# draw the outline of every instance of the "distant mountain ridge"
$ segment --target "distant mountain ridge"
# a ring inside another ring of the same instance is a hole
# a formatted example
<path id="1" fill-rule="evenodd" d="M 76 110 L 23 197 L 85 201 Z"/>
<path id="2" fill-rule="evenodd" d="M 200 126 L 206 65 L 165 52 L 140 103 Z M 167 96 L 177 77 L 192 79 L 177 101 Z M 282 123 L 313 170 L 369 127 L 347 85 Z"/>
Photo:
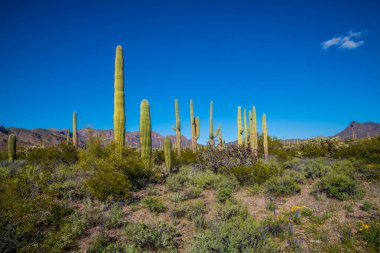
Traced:
<path id="1" fill-rule="evenodd" d="M 39 128 L 30 130 L 21 128 L 9 127 L 0 126 L 0 149 L 6 149 L 7 141 L 9 134 L 16 134 L 19 146 L 43 146 L 41 145 L 49 146 L 58 144 L 58 143 L 66 141 L 66 130 L 52 129 L 54 128 L 44 129 Z M 361 138 L 374 137 L 380 135 L 380 123 L 369 122 L 361 123 L 353 121 L 343 130 L 335 135 L 336 136 L 342 139 L 352 139 L 354 134 L 355 138 L 359 139 Z M 89 128 L 85 128 L 78 131 L 79 137 L 79 145 L 82 146 L 86 143 L 91 136 L 99 136 L 107 142 L 113 141 L 113 130 L 98 130 Z M 138 147 L 139 143 L 139 131 L 134 131 L 132 132 L 126 132 L 126 139 L 127 145 L 134 147 Z M 156 132 L 152 131 L 152 144 L 153 148 L 160 148 L 163 141 L 164 136 Z M 181 141 L 183 147 L 190 147 L 192 142 L 183 135 Z M 173 144 L 175 142 L 175 135 L 170 135 Z M 228 143 L 228 145 L 236 144 L 236 141 Z"/>
<path id="2" fill-rule="evenodd" d="M 370 122 L 361 123 L 354 121 L 353 121 L 343 130 L 335 135 L 336 137 L 340 137 L 342 139 L 353 139 L 353 137 L 357 139 L 365 138 L 370 137 L 375 137 L 379 135 L 380 135 L 380 123 Z"/>
<path id="3" fill-rule="evenodd" d="M 14 133 L 17 137 L 17 142 L 19 146 L 52 146 L 66 141 L 66 130 L 52 129 L 41 129 L 39 128 L 30 130 L 21 128 L 9 127 L 0 126 L 0 149 L 6 149 L 8 136 Z M 104 141 L 109 142 L 113 140 L 113 130 L 98 130 L 89 128 L 86 128 L 78 130 L 78 139 L 80 147 L 85 145 L 85 144 L 91 136 L 100 136 Z M 134 147 L 138 147 L 139 143 L 139 131 L 134 131 L 132 132 L 126 132 L 126 142 L 128 146 Z M 152 148 L 160 148 L 165 136 L 159 134 L 159 133 L 152 131 Z M 191 140 L 189 140 L 183 135 L 180 142 L 183 147 L 191 147 Z M 173 145 L 175 142 L 175 135 L 170 135 Z"/>

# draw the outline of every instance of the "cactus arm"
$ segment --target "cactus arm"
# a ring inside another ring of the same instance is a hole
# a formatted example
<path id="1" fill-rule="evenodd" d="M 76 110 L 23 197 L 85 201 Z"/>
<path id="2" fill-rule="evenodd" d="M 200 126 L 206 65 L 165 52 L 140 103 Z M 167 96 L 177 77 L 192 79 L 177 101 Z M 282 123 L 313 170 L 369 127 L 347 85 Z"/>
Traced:
<path id="1" fill-rule="evenodd" d="M 201 118 L 197 117 L 195 119 L 196 132 L 196 136 L 195 134 L 196 139 L 198 139 L 200 135 L 200 119 Z"/>
<path id="2" fill-rule="evenodd" d="M 152 145 L 151 132 L 151 125 L 150 110 L 150 106 L 148 100 L 144 99 L 141 103 L 140 108 L 140 146 L 141 158 L 146 168 L 149 168 L 151 164 Z"/>

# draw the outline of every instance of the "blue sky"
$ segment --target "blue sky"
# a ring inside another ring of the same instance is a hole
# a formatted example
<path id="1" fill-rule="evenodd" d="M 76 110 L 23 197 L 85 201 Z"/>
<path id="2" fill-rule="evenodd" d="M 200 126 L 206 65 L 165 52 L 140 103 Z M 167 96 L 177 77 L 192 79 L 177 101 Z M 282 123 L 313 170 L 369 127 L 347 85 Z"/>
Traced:
<path id="1" fill-rule="evenodd" d="M 214 126 L 221 122 L 223 135 L 229 141 L 236 139 L 236 120 L 237 106 L 248 107 L 255 105 L 259 116 L 266 112 L 269 134 L 282 138 L 304 138 L 337 133 L 352 121 L 379 121 L 380 113 L 380 21 L 380 2 L 359 0 L 331 1 L 316 0 L 304 1 L 144 1 L 17 1 L 0 1 L 0 107 L 0 125 L 30 128 L 71 128 L 72 111 L 77 111 L 79 128 L 92 127 L 100 129 L 113 128 L 113 77 L 115 46 L 123 45 L 125 68 L 126 127 L 128 131 L 138 130 L 140 101 L 144 98 L 150 101 L 153 129 L 163 134 L 173 134 L 171 127 L 175 120 L 174 99 L 179 98 L 183 134 L 189 137 L 189 98 L 194 100 L 195 112 L 201 119 L 201 143 L 208 139 L 209 101 L 214 100 Z"/>

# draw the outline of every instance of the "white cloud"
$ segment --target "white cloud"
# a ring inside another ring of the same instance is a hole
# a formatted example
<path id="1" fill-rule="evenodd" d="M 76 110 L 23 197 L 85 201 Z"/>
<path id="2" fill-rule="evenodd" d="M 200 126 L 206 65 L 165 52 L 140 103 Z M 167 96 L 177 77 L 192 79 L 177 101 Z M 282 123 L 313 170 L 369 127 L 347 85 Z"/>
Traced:
<path id="1" fill-rule="evenodd" d="M 355 41 L 352 39 L 357 38 L 355 39 L 361 38 L 365 31 L 355 32 L 350 31 L 346 36 L 332 37 L 334 38 L 325 41 L 321 43 L 321 48 L 326 50 L 331 47 L 333 46 L 337 46 L 342 49 L 354 49 L 364 44 L 364 40 Z"/>

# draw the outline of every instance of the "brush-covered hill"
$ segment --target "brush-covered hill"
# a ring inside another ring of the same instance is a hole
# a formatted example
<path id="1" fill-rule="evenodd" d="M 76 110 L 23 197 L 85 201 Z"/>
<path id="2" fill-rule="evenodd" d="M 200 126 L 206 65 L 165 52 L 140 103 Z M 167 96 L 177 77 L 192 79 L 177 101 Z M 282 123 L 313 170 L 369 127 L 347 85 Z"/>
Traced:
<path id="1" fill-rule="evenodd" d="M 66 130 L 50 129 L 34 129 L 30 130 L 28 129 L 11 127 L 7 128 L 3 126 L 0 126 L 0 149 L 5 149 L 7 145 L 7 139 L 10 134 L 14 134 L 17 136 L 18 146 L 51 146 L 66 141 Z M 85 144 L 91 136 L 100 136 L 100 138 L 107 142 L 113 141 L 113 130 L 98 130 L 89 128 L 85 128 L 78 131 L 79 136 L 78 137 L 80 146 L 84 146 Z M 139 134 L 138 130 L 133 132 L 126 132 L 126 141 L 128 145 L 134 147 L 138 147 L 139 141 Z M 156 132 L 152 131 L 152 147 L 157 148 L 161 147 L 161 143 L 163 142 L 164 136 L 163 136 Z M 189 147 L 191 144 L 191 140 L 188 140 L 186 137 L 182 136 L 182 147 Z M 171 135 L 172 143 L 176 142 L 175 141 L 175 136 Z"/>
<path id="2" fill-rule="evenodd" d="M 356 139 L 371 137 L 375 137 L 379 135 L 380 135 L 380 123 L 370 122 L 361 123 L 354 121 L 353 121 L 343 130 L 335 135 L 336 136 L 341 138 L 342 139 L 352 139 L 354 134 Z"/>

